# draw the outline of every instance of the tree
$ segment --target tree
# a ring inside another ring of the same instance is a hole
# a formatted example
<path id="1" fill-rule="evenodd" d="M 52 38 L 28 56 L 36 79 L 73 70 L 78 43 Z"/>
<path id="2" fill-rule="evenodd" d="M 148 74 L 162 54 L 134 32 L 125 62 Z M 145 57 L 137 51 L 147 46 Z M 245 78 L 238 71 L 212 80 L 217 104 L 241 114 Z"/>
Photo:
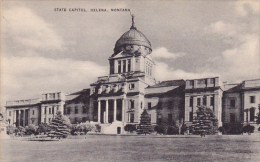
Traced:
<path id="1" fill-rule="evenodd" d="M 197 112 L 196 110 L 196 115 L 193 121 L 193 125 L 192 125 L 194 133 L 195 134 L 201 134 L 199 135 L 204 136 L 206 134 L 215 134 L 217 129 L 217 119 L 216 119 L 214 114 L 212 110 L 211 109 L 204 106 L 199 106 Z"/>
<path id="2" fill-rule="evenodd" d="M 69 135 L 70 131 L 70 128 L 71 124 L 69 118 L 63 115 L 62 115 L 61 111 L 58 111 L 55 117 L 51 122 L 49 126 L 50 126 L 51 130 L 48 134 L 49 137 L 56 138 L 65 138 Z"/>
<path id="3" fill-rule="evenodd" d="M 250 125 L 250 124 L 247 125 L 242 128 L 243 133 L 248 133 L 249 135 L 254 132 L 255 127 Z"/>
<path id="4" fill-rule="evenodd" d="M 178 133 L 181 134 L 182 128 L 184 124 L 183 118 L 182 118 L 176 122 L 176 126 L 178 127 Z"/>
<path id="5" fill-rule="evenodd" d="M 138 125 L 137 132 L 139 134 L 146 134 L 144 135 L 149 134 L 152 132 L 151 120 L 150 113 L 149 115 L 146 109 L 145 109 L 141 115 L 140 120 L 140 124 Z"/>

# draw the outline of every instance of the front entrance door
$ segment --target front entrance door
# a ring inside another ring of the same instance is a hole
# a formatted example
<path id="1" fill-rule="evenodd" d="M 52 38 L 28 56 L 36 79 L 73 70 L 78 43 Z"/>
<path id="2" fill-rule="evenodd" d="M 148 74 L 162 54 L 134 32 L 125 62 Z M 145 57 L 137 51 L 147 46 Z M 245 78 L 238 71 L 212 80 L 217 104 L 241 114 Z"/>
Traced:
<path id="1" fill-rule="evenodd" d="M 121 127 L 117 127 L 117 134 L 121 134 Z"/>

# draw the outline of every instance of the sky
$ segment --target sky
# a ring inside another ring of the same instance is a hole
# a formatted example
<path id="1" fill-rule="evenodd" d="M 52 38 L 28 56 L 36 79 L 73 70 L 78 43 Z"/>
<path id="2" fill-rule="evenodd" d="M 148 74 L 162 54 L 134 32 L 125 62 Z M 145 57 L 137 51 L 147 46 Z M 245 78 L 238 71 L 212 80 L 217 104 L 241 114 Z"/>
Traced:
<path id="1" fill-rule="evenodd" d="M 115 43 L 124 32 L 128 31 L 131 25 L 131 17 L 129 12 L 113 12 L 109 10 L 116 8 L 128 8 L 135 17 L 135 23 L 138 30 L 142 31 L 151 42 L 153 51 L 151 55 L 156 64 L 155 76 L 158 81 L 178 79 L 192 79 L 219 76 L 223 82 L 236 83 L 244 80 L 260 78 L 260 55 L 259 51 L 260 19 L 260 1 L 256 0 L 234 1 L 235 0 L 223 1 L 203 0 L 161 1 L 157 0 L 151 1 L 76 1 L 71 2 L 58 0 L 41 1 L 17 0 L 8 1 L 4 0 L 2 4 L 1 21 L 1 108 L 3 108 L 6 101 L 33 98 L 38 98 L 43 93 L 62 91 L 66 93 L 71 93 L 85 88 L 89 88 L 89 84 L 95 82 L 98 76 L 108 75 L 108 59 L 113 53 Z M 82 8 L 89 12 L 70 12 L 69 8 Z M 107 12 L 90 12 L 90 9 L 106 8 Z M 66 11 L 55 11 L 55 8 L 66 8 Z"/>

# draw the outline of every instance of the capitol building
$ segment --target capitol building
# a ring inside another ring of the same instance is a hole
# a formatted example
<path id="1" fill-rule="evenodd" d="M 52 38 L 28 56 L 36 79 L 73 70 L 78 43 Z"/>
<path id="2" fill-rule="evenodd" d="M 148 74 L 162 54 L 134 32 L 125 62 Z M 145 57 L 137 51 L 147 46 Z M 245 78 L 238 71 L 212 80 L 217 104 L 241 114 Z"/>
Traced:
<path id="1" fill-rule="evenodd" d="M 173 123 L 179 121 L 183 121 L 187 126 L 191 125 L 198 107 L 203 105 L 209 107 L 214 113 L 218 121 L 218 127 L 226 123 L 248 123 L 255 124 L 255 119 L 251 118 L 258 113 L 258 104 L 260 104 L 260 79 L 251 80 L 247 80 L 237 84 L 223 84 L 219 77 L 201 78 L 196 78 L 188 80 L 174 80 L 174 75 L 172 80 L 158 82 L 154 76 L 156 65 L 151 56 L 152 50 L 152 46 L 148 38 L 138 29 L 132 15 L 132 23 L 129 30 L 124 33 L 115 43 L 114 52 L 109 58 L 109 74 L 105 76 L 101 76 L 86 89 L 70 94 L 65 94 L 61 92 L 57 92 L 42 94 L 42 98 L 23 100 L 6 101 L 6 117 L 10 125 L 21 126 L 25 126 L 30 124 L 49 123 L 55 115 L 57 111 L 61 111 L 65 115 L 69 117 L 72 123 L 77 123 L 89 121 L 101 124 L 101 132 L 107 134 L 125 134 L 124 127 L 127 124 L 138 124 L 142 113 L 146 108 L 151 117 L 151 123 L 154 125 L 162 123 Z"/>

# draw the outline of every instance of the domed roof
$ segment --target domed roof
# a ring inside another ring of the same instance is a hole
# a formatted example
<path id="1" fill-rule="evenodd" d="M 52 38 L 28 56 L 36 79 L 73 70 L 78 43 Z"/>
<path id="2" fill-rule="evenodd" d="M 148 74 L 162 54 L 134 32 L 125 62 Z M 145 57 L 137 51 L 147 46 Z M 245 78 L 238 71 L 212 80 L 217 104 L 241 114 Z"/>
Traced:
<path id="1" fill-rule="evenodd" d="M 132 25 L 129 31 L 125 32 L 117 41 L 115 45 L 115 49 L 119 49 L 121 47 L 125 45 L 138 45 L 147 47 L 151 49 L 151 44 L 149 40 L 146 37 L 141 31 L 137 30 L 134 24 L 134 19 L 132 16 Z"/>

